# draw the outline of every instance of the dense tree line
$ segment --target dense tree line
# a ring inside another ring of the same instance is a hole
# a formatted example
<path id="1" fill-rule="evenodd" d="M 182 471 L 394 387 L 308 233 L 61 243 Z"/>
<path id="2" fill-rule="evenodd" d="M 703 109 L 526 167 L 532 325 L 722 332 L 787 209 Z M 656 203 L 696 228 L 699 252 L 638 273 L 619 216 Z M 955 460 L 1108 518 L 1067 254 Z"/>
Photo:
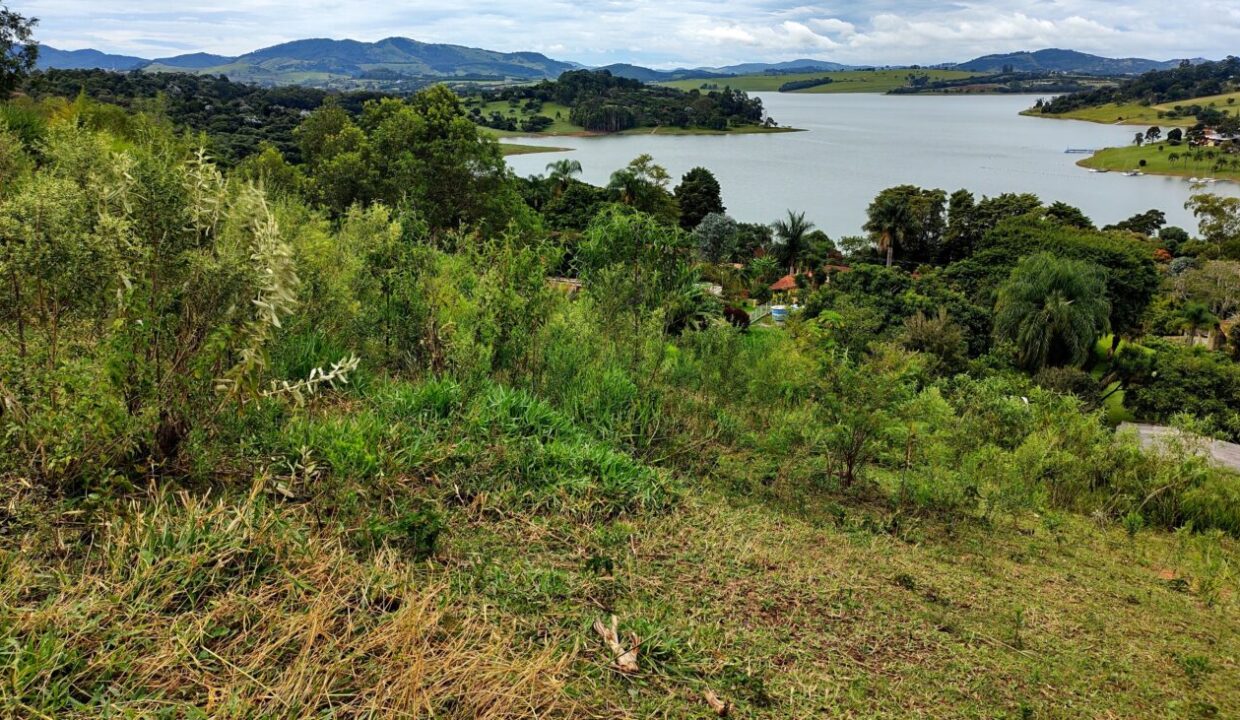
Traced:
<path id="1" fill-rule="evenodd" d="M 790 92 L 832 84 L 835 80 L 827 75 L 821 77 L 787 82 L 780 85 L 778 92 Z"/>
<path id="2" fill-rule="evenodd" d="M 1070 77 L 1058 73 L 1040 72 L 1004 72 L 993 74 L 954 79 L 931 79 L 926 75 L 918 76 L 919 82 L 912 82 L 907 86 L 891 90 L 889 94 L 910 94 L 944 92 L 979 92 L 1000 94 L 1045 93 L 1077 93 L 1096 87 L 1099 78 L 1095 76 Z"/>
<path id="3" fill-rule="evenodd" d="M 1111 103 L 1137 103 L 1145 105 L 1155 105 L 1175 103 L 1196 98 L 1226 93 L 1234 89 L 1240 80 L 1240 58 L 1230 57 L 1222 61 L 1193 64 L 1186 61 L 1175 69 L 1149 72 L 1113 86 L 1059 96 L 1039 105 L 1040 112 L 1047 114 L 1061 114 L 1087 107 L 1093 107 Z"/>
<path id="4" fill-rule="evenodd" d="M 297 86 L 267 88 L 234 82 L 222 77 L 177 73 L 112 72 L 103 70 L 53 70 L 32 73 L 23 85 L 24 92 L 33 98 L 73 98 L 81 94 L 97 102 L 132 110 L 143 110 L 164 114 L 178 126 L 207 134 L 212 155 L 227 163 L 232 163 L 255 153 L 264 144 L 271 144 L 290 158 L 297 159 L 299 150 L 292 133 L 309 112 L 321 106 L 328 97 L 334 98 L 338 105 L 354 114 L 360 113 L 364 103 L 384 96 L 375 92 L 334 93 L 319 89 Z"/>
<path id="5" fill-rule="evenodd" d="M 613 76 L 610 72 L 581 70 L 564 73 L 557 80 L 483 93 L 484 100 L 554 102 L 571 107 L 571 122 L 592 131 L 613 132 L 639 127 L 659 126 L 721 130 L 731 127 L 763 123 L 765 117 L 761 100 L 729 88 L 702 93 L 696 89 L 686 92 L 675 89 L 648 85 L 636 80 Z"/>

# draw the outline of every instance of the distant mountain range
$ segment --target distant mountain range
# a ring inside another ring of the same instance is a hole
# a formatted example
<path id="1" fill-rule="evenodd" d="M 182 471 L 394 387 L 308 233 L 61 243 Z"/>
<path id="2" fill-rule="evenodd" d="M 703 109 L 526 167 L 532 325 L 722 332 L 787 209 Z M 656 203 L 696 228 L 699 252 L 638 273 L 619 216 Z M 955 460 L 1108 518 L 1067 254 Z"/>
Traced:
<path id="1" fill-rule="evenodd" d="M 593 69 L 609 71 L 613 76 L 637 80 L 648 83 L 665 82 L 690 78 L 730 77 L 734 75 L 703 69 L 679 69 L 668 71 L 663 71 L 625 63 L 617 63 Z"/>
<path id="2" fill-rule="evenodd" d="M 554 77 L 579 66 L 573 63 L 561 62 L 533 52 L 504 53 L 455 45 L 425 43 L 405 38 L 390 38 L 372 43 L 349 40 L 309 39 L 280 44 L 235 57 L 198 53 L 150 60 L 127 56 L 105 54 L 94 50 L 63 51 L 47 46 L 41 46 L 38 66 L 42 68 L 174 71 L 228 76 L 231 80 L 267 85 L 293 84 L 329 85 L 368 80 L 388 81 L 438 79 L 534 80 Z"/>
<path id="3" fill-rule="evenodd" d="M 566 71 L 585 67 L 576 63 L 555 60 L 534 52 L 505 53 L 455 45 L 425 43 L 405 38 L 394 37 L 372 43 L 349 40 L 309 39 L 280 44 L 235 57 L 198 53 L 153 59 L 108 54 L 92 49 L 66 51 L 41 45 L 38 68 L 135 70 L 224 75 L 235 81 L 267 85 L 295 84 L 326 87 L 402 84 L 407 81 L 475 80 L 518 82 L 554 78 Z M 1056 72 L 1103 75 L 1127 75 L 1176 67 L 1180 60 L 1159 61 L 1136 58 L 1113 59 L 1069 50 L 1048 49 L 1039 51 L 989 55 L 962 63 L 935 66 L 984 73 L 1000 72 L 1007 69 L 1022 72 Z M 857 67 L 815 59 L 799 59 L 774 63 L 752 63 L 690 69 L 660 70 L 624 63 L 605 66 L 613 75 L 649 82 L 773 73 L 848 71 Z"/>
<path id="4" fill-rule="evenodd" d="M 700 68 L 700 70 L 707 70 L 722 74 L 738 75 L 755 74 L 770 72 L 817 71 L 825 71 L 829 72 L 850 70 L 856 67 L 833 62 L 811 59 L 800 59 L 774 63 L 748 63 L 712 68 Z"/>
<path id="5" fill-rule="evenodd" d="M 143 58 L 121 55 L 108 54 L 94 49 L 88 49 L 69 51 L 61 50 L 45 45 L 40 45 L 37 65 L 38 69 L 103 69 L 119 71 L 126 71 L 140 68 L 152 62 Z"/>
<path id="6" fill-rule="evenodd" d="M 1034 52 L 1020 52 L 990 55 L 949 66 L 955 69 L 983 73 L 1003 72 L 1006 68 L 1016 72 L 1059 72 L 1095 75 L 1135 75 L 1150 71 L 1171 69 L 1179 65 L 1180 60 L 1159 61 L 1139 58 L 1109 58 L 1063 49 L 1047 49 Z"/>

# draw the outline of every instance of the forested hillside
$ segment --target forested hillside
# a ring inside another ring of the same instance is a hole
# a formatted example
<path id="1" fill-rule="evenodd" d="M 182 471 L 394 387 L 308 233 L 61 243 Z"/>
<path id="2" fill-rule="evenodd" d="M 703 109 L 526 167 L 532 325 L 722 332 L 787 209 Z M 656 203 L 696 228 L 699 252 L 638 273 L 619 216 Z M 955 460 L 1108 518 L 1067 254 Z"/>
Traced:
<path id="1" fill-rule="evenodd" d="M 1240 200 L 1201 194 L 1191 201 L 1199 228 L 1173 228 L 1154 210 L 1102 229 L 1075 207 L 1015 193 L 989 197 L 902 184 L 877 195 L 856 237 L 829 238 L 797 212 L 773 208 L 770 226 L 729 218 L 718 179 L 705 167 L 674 178 L 650 156 L 638 156 L 601 187 L 584 183 L 571 159 L 549 164 L 547 174 L 518 179 L 454 93 L 440 85 L 406 97 L 323 99 L 310 90 L 261 91 L 207 78 L 158 86 L 164 105 L 142 102 L 152 78 L 87 74 L 35 77 L 31 94 L 0 104 L 0 573 L 0 716 L 21 718 L 166 717 L 306 718 L 812 717 L 1219 718 L 1240 716 L 1240 477 L 1197 453 L 1199 438 L 1240 439 Z M 520 91 L 623 123 L 757 123 L 762 106 L 740 93 L 664 94 L 589 73 Z M 1165 448 L 1143 448 L 1121 420 L 1170 424 L 1182 433 Z M 213 159 L 220 137 L 240 156 L 280 136 L 233 165 Z M 763 312 L 797 304 L 782 324 Z"/>
<path id="2" fill-rule="evenodd" d="M 761 100 L 729 88 L 704 92 L 646 85 L 640 80 L 615 76 L 610 71 L 568 71 L 554 81 L 545 81 L 535 85 L 506 88 L 482 93 L 484 100 L 548 103 L 552 102 L 569 107 L 571 122 L 589 131 L 616 132 L 641 127 L 699 128 L 718 131 L 747 126 L 761 126 L 766 119 Z"/>
<path id="3" fill-rule="evenodd" d="M 1054 115 L 1066 113 L 1077 109 L 1115 103 L 1136 103 L 1144 105 L 1172 104 L 1235 91 L 1240 80 L 1240 58 L 1230 57 L 1223 61 L 1194 64 L 1186 62 L 1174 69 L 1149 72 L 1113 87 L 1106 87 L 1084 92 L 1058 96 L 1039 106 L 1042 113 Z"/>
<path id="4" fill-rule="evenodd" d="M 255 153 L 266 143 L 295 160 L 299 151 L 292 132 L 309 112 L 321 106 L 328 97 L 352 113 L 360 113 L 365 102 L 384 96 L 378 92 L 332 93 L 318 89 L 295 86 L 265 88 L 233 82 L 221 77 L 180 73 L 117 73 L 100 70 L 49 70 L 32 75 L 25 84 L 24 91 L 37 99 L 74 99 L 81 94 L 101 104 L 83 104 L 82 111 L 109 114 L 109 105 L 133 111 L 142 110 L 163 114 L 178 127 L 205 134 L 212 157 L 230 164 Z M 124 113 L 111 113 L 117 122 L 127 122 Z"/>

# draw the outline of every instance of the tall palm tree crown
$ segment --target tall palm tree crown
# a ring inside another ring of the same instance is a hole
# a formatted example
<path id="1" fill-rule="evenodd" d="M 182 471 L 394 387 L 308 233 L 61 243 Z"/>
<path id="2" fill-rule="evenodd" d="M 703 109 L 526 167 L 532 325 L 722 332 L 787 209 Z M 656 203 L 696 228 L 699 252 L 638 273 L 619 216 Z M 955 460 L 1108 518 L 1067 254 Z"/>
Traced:
<path id="1" fill-rule="evenodd" d="M 1009 279 L 1000 289 L 996 306 L 995 333 L 1000 339 L 1009 340 L 1016 345 L 1019 364 L 1029 371 L 1036 371 L 1047 366 L 1081 365 L 1086 361 L 1095 343 L 1109 328 L 1110 303 L 1107 298 L 1105 276 L 1097 266 L 1081 261 L 1058 258 L 1048 253 L 1039 253 L 1022 260 L 1013 271 Z"/>
<path id="2" fill-rule="evenodd" d="M 795 274 L 806 249 L 806 237 L 814 227 L 814 223 L 807 221 L 803 212 L 798 213 L 788 210 L 786 218 L 775 222 L 773 226 L 777 240 L 777 246 L 776 250 L 783 262 L 787 264 L 789 273 Z"/>

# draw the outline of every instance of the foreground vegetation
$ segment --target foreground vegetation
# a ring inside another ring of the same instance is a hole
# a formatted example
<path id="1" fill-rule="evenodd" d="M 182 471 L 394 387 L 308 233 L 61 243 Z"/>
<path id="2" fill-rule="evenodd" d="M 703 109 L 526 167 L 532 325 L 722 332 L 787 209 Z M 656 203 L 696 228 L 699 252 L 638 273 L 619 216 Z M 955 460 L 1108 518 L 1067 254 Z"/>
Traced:
<path id="1" fill-rule="evenodd" d="M 1199 237 L 1166 226 L 1155 210 L 1101 230 L 1074 208 L 1016 194 L 990 198 L 905 186 L 885 190 L 870 207 L 864 237 L 831 240 L 794 213 L 768 227 L 728 219 L 714 175 L 697 167 L 678 182 L 646 155 L 617 170 L 606 188 L 581 183 L 570 159 L 551 164 L 548 175 L 517 179 L 453 93 L 436 87 L 406 99 L 376 99 L 355 116 L 333 103 L 312 112 L 295 131 L 297 161 L 268 146 L 231 170 L 214 164 L 199 141 L 157 112 L 132 114 L 84 100 L 7 103 L 0 114 L 0 480 L 10 492 L 0 512 L 0 714 L 17 717 L 907 717 L 1226 717 L 1238 713 L 1240 480 L 1183 445 L 1148 451 L 1104 423 L 1102 388 L 1121 387 L 1132 415 L 1219 437 L 1240 436 L 1240 343 L 1227 322 L 1240 310 L 1240 202 L 1198 195 Z M 772 283 L 790 273 L 802 307 L 784 326 L 751 326 L 740 305 L 772 299 Z M 1222 340 L 1210 349 L 1163 336 Z"/>

